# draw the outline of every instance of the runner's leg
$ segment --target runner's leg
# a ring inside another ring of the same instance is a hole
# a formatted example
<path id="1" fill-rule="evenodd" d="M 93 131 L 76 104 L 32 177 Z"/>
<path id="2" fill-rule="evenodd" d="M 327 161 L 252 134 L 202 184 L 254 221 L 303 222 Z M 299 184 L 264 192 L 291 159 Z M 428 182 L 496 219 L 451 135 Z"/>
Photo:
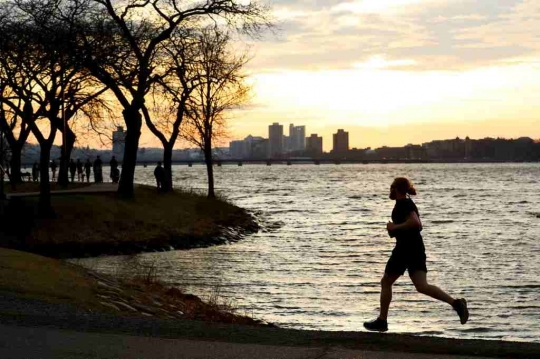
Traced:
<path id="1" fill-rule="evenodd" d="M 379 318 L 383 320 L 387 320 L 388 313 L 390 305 L 392 298 L 392 286 L 397 279 L 402 275 L 400 274 L 391 274 L 385 273 L 381 281 L 380 309 L 380 313 Z"/>
<path id="2" fill-rule="evenodd" d="M 433 285 L 428 284 L 427 279 L 427 273 L 421 270 L 416 270 L 409 274 L 412 281 L 415 286 L 418 292 L 429 296 L 433 298 L 447 303 L 451 305 L 454 303 L 454 298 L 453 298 L 438 287 Z"/>

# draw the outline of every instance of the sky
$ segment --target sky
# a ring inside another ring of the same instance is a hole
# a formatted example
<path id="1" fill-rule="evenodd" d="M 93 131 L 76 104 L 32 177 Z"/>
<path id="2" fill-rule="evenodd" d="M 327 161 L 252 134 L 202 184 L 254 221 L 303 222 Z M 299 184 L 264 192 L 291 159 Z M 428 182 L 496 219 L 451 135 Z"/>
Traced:
<path id="1" fill-rule="evenodd" d="M 514 138 L 524 136 L 540 138 L 540 0 L 326 0 L 273 0 L 271 4 L 279 31 L 247 44 L 253 57 L 247 68 L 254 89 L 250 105 L 231 114 L 229 125 L 230 141 L 250 135 L 268 137 L 268 124 L 279 121 L 287 130 L 289 123 L 307 126 L 307 135 L 315 133 L 323 136 L 325 151 L 332 148 L 332 134 L 340 128 L 350 131 L 350 147 L 399 146 L 433 140 L 468 136 L 472 138 L 495 137 Z"/>

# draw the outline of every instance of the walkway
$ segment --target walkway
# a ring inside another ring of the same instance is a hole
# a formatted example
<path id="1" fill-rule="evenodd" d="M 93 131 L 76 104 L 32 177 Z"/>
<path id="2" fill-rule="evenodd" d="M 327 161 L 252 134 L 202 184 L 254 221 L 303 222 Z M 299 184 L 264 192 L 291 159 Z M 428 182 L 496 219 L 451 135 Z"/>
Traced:
<path id="1" fill-rule="evenodd" d="M 307 331 L 276 328 L 258 327 L 174 319 L 167 320 L 147 317 L 127 317 L 101 313 L 81 311 L 69 304 L 47 303 L 37 299 L 23 298 L 18 294 L 0 291 L 0 358 L 201 358 L 276 359 L 280 358 L 317 359 L 377 359 L 392 358 L 413 359 L 506 358 L 540 358 L 540 344 L 473 340 L 461 340 L 415 336 L 389 333 Z"/>
<path id="2" fill-rule="evenodd" d="M 87 186 L 79 188 L 64 190 L 59 190 L 51 191 L 51 195 L 74 194 L 79 194 L 102 193 L 112 193 L 116 192 L 118 188 L 118 184 L 110 183 L 103 183 L 95 184 L 97 183 L 92 183 Z M 19 193 L 10 193 L 6 194 L 7 199 L 18 197 L 38 196 L 40 192 L 23 192 Z"/>
<path id="3" fill-rule="evenodd" d="M 114 358 L 197 359 L 210 358 L 233 359 L 349 359 L 385 359 L 389 358 L 412 359 L 463 359 L 472 357 L 425 354 L 413 354 L 352 350 L 336 347 L 327 348 L 278 346 L 190 340 L 143 337 L 113 334 L 87 333 L 53 329 L 0 325 L 0 357 L 7 359 L 12 358 L 52 358 L 56 359 L 71 358 Z M 483 359 L 478 356 L 474 359 Z"/>

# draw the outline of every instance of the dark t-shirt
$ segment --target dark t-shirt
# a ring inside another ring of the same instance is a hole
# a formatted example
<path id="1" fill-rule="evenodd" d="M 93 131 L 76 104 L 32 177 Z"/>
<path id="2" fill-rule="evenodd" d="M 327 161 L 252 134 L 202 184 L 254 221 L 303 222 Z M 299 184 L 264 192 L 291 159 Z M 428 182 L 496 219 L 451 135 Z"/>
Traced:
<path id="1" fill-rule="evenodd" d="M 401 229 L 393 232 L 392 235 L 396 237 L 396 248 L 407 250 L 418 250 L 425 251 L 421 234 L 419 229 Z M 412 212 L 414 212 L 420 217 L 418 210 L 414 202 L 409 197 L 404 199 L 398 199 L 392 212 L 392 221 L 396 224 L 400 224 L 404 223 Z"/>

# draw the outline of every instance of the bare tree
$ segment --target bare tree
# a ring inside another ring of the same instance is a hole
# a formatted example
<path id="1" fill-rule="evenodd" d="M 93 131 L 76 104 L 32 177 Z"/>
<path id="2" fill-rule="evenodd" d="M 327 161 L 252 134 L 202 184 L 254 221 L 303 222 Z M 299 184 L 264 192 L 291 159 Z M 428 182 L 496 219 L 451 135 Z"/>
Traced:
<path id="1" fill-rule="evenodd" d="M 66 25 L 60 18 L 72 18 L 79 13 L 81 9 L 68 7 L 60 1 L 13 0 L 10 7 L 16 22 L 12 26 L 19 27 L 18 31 L 32 32 L 33 50 L 39 49 L 42 56 L 40 61 L 47 61 L 46 71 L 38 75 L 35 71 L 26 70 L 29 79 L 34 87 L 35 91 L 40 92 L 42 96 L 33 98 L 44 110 L 41 116 L 47 116 L 49 120 L 62 134 L 61 160 L 58 180 L 61 185 L 68 185 L 68 162 L 76 140 L 76 136 L 70 125 L 78 112 L 86 108 L 92 107 L 95 111 L 107 105 L 101 96 L 107 89 L 90 74 L 75 57 L 70 56 L 71 39 L 74 35 L 74 27 Z M 24 53 L 18 56 L 24 60 Z"/>
<path id="2" fill-rule="evenodd" d="M 43 135 L 36 122 L 47 109 L 46 106 L 36 106 L 36 100 L 44 97 L 35 87 L 35 80 L 46 70 L 47 66 L 34 43 L 34 34 L 29 29 L 26 23 L 22 22 L 15 16 L 8 17 L 0 15 L 2 19 L 0 33 L 0 63 L 2 67 L 2 95 L 1 99 L 3 111 L 2 129 L 8 138 L 8 131 L 6 127 L 8 112 L 12 114 L 13 118 L 21 117 L 22 131 L 28 137 L 26 131 L 30 130 L 39 141 L 41 149 L 41 175 L 40 198 L 40 210 L 44 213 L 50 213 L 50 188 L 48 176 L 48 167 L 50 152 L 57 130 L 55 126 L 51 126 L 48 136 Z M 9 7 L 1 7 L 0 14 L 11 13 L 13 9 Z M 11 171 L 20 171 L 20 155 L 18 164 L 12 167 Z"/>
<path id="3" fill-rule="evenodd" d="M 200 77 L 196 67 L 198 49 L 195 35 L 188 29 L 178 29 L 170 39 L 165 49 L 164 64 L 165 72 L 153 87 L 152 94 L 151 111 L 148 110 L 148 106 L 143 107 L 143 113 L 147 127 L 160 141 L 164 149 L 163 160 L 165 179 L 163 187 L 164 191 L 172 191 L 173 187 L 172 168 L 172 152 L 181 132 L 181 127 L 188 111 L 187 105 L 193 92 L 200 84 Z"/>
<path id="4" fill-rule="evenodd" d="M 187 140 L 201 148 L 205 158 L 208 180 L 208 198 L 215 198 L 212 151 L 213 147 L 213 142 L 224 134 L 227 115 L 230 111 L 244 104 L 248 101 L 251 88 L 246 83 L 246 76 L 242 70 L 249 59 L 246 54 L 235 55 L 231 50 L 231 37 L 229 33 L 217 27 L 209 27 L 202 30 L 197 40 L 198 47 L 195 70 L 200 81 L 193 94 L 190 98 L 188 115 L 189 120 L 183 135 Z"/>
<path id="5" fill-rule="evenodd" d="M 80 45 L 85 65 L 91 73 L 113 92 L 123 109 L 123 116 L 126 127 L 125 149 L 119 189 L 119 193 L 125 196 L 133 196 L 133 181 L 142 122 L 141 112 L 145 105 L 146 96 L 159 78 L 159 63 L 163 46 L 177 28 L 186 22 L 197 18 L 208 17 L 216 21 L 221 20 L 246 32 L 257 33 L 264 27 L 270 26 L 267 8 L 256 3 L 246 3 L 235 0 L 208 0 L 201 2 L 185 2 L 173 0 L 129 0 L 122 2 L 116 2 L 112 0 L 69 0 L 74 6 L 85 9 L 84 16 L 77 21 L 79 35 L 75 43 Z M 117 52 L 110 52 L 111 47 L 118 47 Z"/>
<path id="6" fill-rule="evenodd" d="M 67 181 L 67 165 L 65 160 L 70 155 L 75 139 L 75 133 L 69 128 L 69 120 L 74 118 L 78 111 L 85 107 L 100 105 L 99 96 L 107 89 L 100 84 L 97 88 L 93 77 L 84 71 L 83 67 L 68 56 L 65 41 L 70 38 L 69 29 L 62 28 L 53 15 L 57 9 L 54 4 L 33 1 L 15 0 L 9 8 L 12 16 L 9 20 L 2 23 L 0 42 L 0 62 L 2 66 L 4 93 L 9 89 L 8 96 L 3 95 L 0 99 L 9 111 L 23 119 L 23 130 L 29 129 L 40 144 L 41 181 L 40 186 L 40 210 L 45 214 L 51 213 L 50 198 L 50 188 L 48 171 L 51 149 L 59 129 L 64 135 L 64 144 L 62 148 L 63 163 L 61 167 Z"/>
<path id="7" fill-rule="evenodd" d="M 6 83 L 5 71 L 2 71 L 3 66 L 1 65 L 4 59 L 0 59 L 0 94 L 0 131 L 3 135 L 7 145 L 9 145 L 11 154 L 9 163 L 11 168 L 10 181 L 14 185 L 22 181 L 21 176 L 21 158 L 22 150 L 28 138 L 31 131 L 28 122 L 30 120 L 31 112 L 25 105 L 22 99 L 17 96 Z"/>

